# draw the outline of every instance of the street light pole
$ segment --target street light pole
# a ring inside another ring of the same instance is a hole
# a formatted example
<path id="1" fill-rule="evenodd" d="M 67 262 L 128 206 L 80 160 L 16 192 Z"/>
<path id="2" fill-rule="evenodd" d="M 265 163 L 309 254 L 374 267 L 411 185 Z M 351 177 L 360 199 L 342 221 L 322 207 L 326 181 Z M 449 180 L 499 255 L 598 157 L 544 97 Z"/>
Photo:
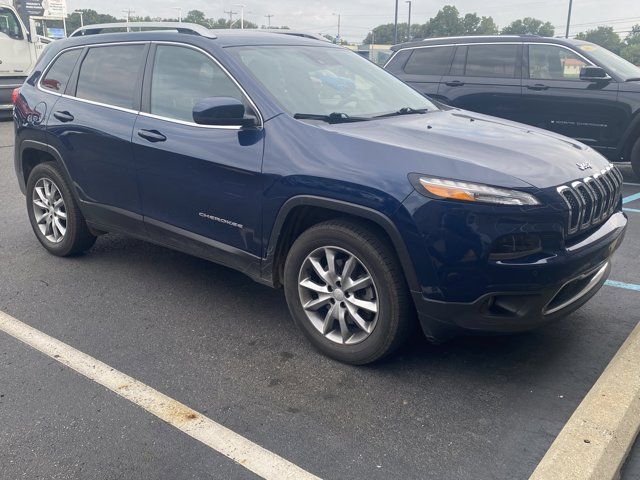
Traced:
<path id="1" fill-rule="evenodd" d="M 244 10 L 246 6 L 245 4 L 234 4 L 234 6 L 237 6 L 241 8 L 241 29 L 244 29 Z"/>
<path id="2" fill-rule="evenodd" d="M 74 14 L 75 13 L 79 14 L 80 18 L 81 27 L 85 26 L 84 25 L 83 18 L 83 14 L 84 12 L 79 10 L 75 10 Z"/>
<path id="3" fill-rule="evenodd" d="M 412 1 L 410 0 L 406 0 L 408 1 L 404 2 L 408 4 L 408 31 L 407 40 L 411 42 L 412 37 L 411 36 L 411 17 L 412 5 Z"/>
<path id="4" fill-rule="evenodd" d="M 337 30 L 337 35 L 336 40 L 337 38 L 338 42 L 340 41 L 341 25 L 341 14 L 337 13 L 333 13 L 333 15 L 338 17 Z"/>
<path id="5" fill-rule="evenodd" d="M 174 7 L 174 9 L 178 10 L 178 22 L 181 23 L 182 21 L 182 7 Z"/>
<path id="6" fill-rule="evenodd" d="M 395 0 L 395 13 L 394 32 L 394 45 L 398 43 L 398 0 Z"/>
<path id="7" fill-rule="evenodd" d="M 569 38 L 569 32 L 571 19 L 572 7 L 572 1 L 574 0 L 569 0 L 569 7 L 567 21 L 566 32 L 565 37 L 568 38 Z"/>

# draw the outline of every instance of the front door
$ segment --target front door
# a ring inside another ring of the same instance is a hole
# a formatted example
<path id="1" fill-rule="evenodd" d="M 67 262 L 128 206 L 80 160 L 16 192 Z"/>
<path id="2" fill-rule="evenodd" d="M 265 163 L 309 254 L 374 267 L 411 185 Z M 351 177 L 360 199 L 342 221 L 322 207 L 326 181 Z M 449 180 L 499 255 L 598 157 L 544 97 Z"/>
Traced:
<path id="1" fill-rule="evenodd" d="M 210 55 L 196 48 L 172 44 L 157 44 L 152 51 L 147 67 L 143 101 L 144 111 L 136 121 L 133 138 L 136 165 L 145 220 L 149 232 L 167 244 L 180 248 L 183 241 L 210 245 L 228 253 L 260 255 L 261 201 L 263 188 L 261 173 L 263 146 L 263 131 L 259 129 L 242 129 L 238 127 L 218 127 L 198 125 L 193 121 L 192 108 L 202 99 L 213 97 L 232 97 L 243 101 L 248 109 L 254 108 L 235 82 Z M 226 263 L 224 257 L 216 260 Z"/>
<path id="2" fill-rule="evenodd" d="M 591 64 L 583 57 L 563 46 L 546 44 L 529 44 L 525 50 L 526 67 L 523 82 L 523 108 L 527 115 L 526 123 L 574 138 L 599 150 L 605 154 L 609 153 L 613 154 L 626 125 L 626 112 L 618 102 L 618 82 L 611 80 L 594 82 L 580 80 L 580 69 Z"/>

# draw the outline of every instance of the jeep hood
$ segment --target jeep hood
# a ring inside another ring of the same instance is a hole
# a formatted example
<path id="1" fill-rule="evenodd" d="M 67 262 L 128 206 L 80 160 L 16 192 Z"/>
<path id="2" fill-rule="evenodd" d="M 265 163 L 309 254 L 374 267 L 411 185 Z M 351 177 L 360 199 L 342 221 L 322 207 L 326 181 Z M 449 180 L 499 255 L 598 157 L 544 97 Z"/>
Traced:
<path id="1" fill-rule="evenodd" d="M 392 156 L 398 167 L 412 172 L 473 181 L 480 172 L 492 171 L 496 179 L 509 177 L 541 189 L 559 185 L 598 172 L 610 164 L 604 157 L 589 147 L 575 140 L 547 131 L 506 120 L 460 110 L 453 109 L 360 122 L 326 125 L 325 128 L 339 134 L 378 144 L 386 152 L 389 148 L 402 149 Z"/>

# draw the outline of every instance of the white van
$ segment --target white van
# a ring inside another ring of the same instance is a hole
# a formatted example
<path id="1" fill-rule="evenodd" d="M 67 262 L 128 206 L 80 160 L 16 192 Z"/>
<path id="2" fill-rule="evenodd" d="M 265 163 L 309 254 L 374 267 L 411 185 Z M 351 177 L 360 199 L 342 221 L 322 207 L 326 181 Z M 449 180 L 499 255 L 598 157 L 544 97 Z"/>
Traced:
<path id="1" fill-rule="evenodd" d="M 34 66 L 37 58 L 36 47 L 15 9 L 11 5 L 0 4 L 0 112 L 12 110 L 11 96 L 13 89 L 21 86 Z"/>

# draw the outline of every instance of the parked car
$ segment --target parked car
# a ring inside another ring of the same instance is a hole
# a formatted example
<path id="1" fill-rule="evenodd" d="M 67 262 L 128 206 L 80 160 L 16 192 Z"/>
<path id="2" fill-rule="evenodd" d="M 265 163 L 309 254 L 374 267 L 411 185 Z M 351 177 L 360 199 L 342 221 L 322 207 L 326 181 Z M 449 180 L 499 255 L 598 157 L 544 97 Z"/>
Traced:
<path id="1" fill-rule="evenodd" d="M 401 346 L 418 322 L 429 339 L 439 342 L 459 332 L 519 332 L 553 321 L 577 309 L 597 292 L 609 274 L 611 256 L 622 241 L 627 222 L 621 203 L 622 174 L 595 150 L 572 139 L 497 118 L 439 106 L 382 69 L 346 49 L 317 40 L 282 34 L 241 31 L 216 33 L 194 24 L 159 24 L 154 31 L 91 34 L 87 28 L 50 46 L 23 87 L 15 93 L 15 168 L 35 236 L 48 252 L 62 257 L 88 251 L 101 233 L 116 231 L 230 266 L 271 287 L 282 287 L 294 321 L 315 347 L 333 358 L 359 365 L 375 361 Z M 260 306 L 255 305 L 256 322 L 260 321 Z"/>
<path id="2" fill-rule="evenodd" d="M 596 149 L 612 162 L 631 162 L 635 173 L 640 178 L 640 68 L 601 47 L 591 43 L 578 40 L 532 36 L 480 36 L 431 39 L 394 46 L 395 53 L 385 66 L 387 70 L 432 98 L 452 106 L 528 124 L 571 137 Z"/>

